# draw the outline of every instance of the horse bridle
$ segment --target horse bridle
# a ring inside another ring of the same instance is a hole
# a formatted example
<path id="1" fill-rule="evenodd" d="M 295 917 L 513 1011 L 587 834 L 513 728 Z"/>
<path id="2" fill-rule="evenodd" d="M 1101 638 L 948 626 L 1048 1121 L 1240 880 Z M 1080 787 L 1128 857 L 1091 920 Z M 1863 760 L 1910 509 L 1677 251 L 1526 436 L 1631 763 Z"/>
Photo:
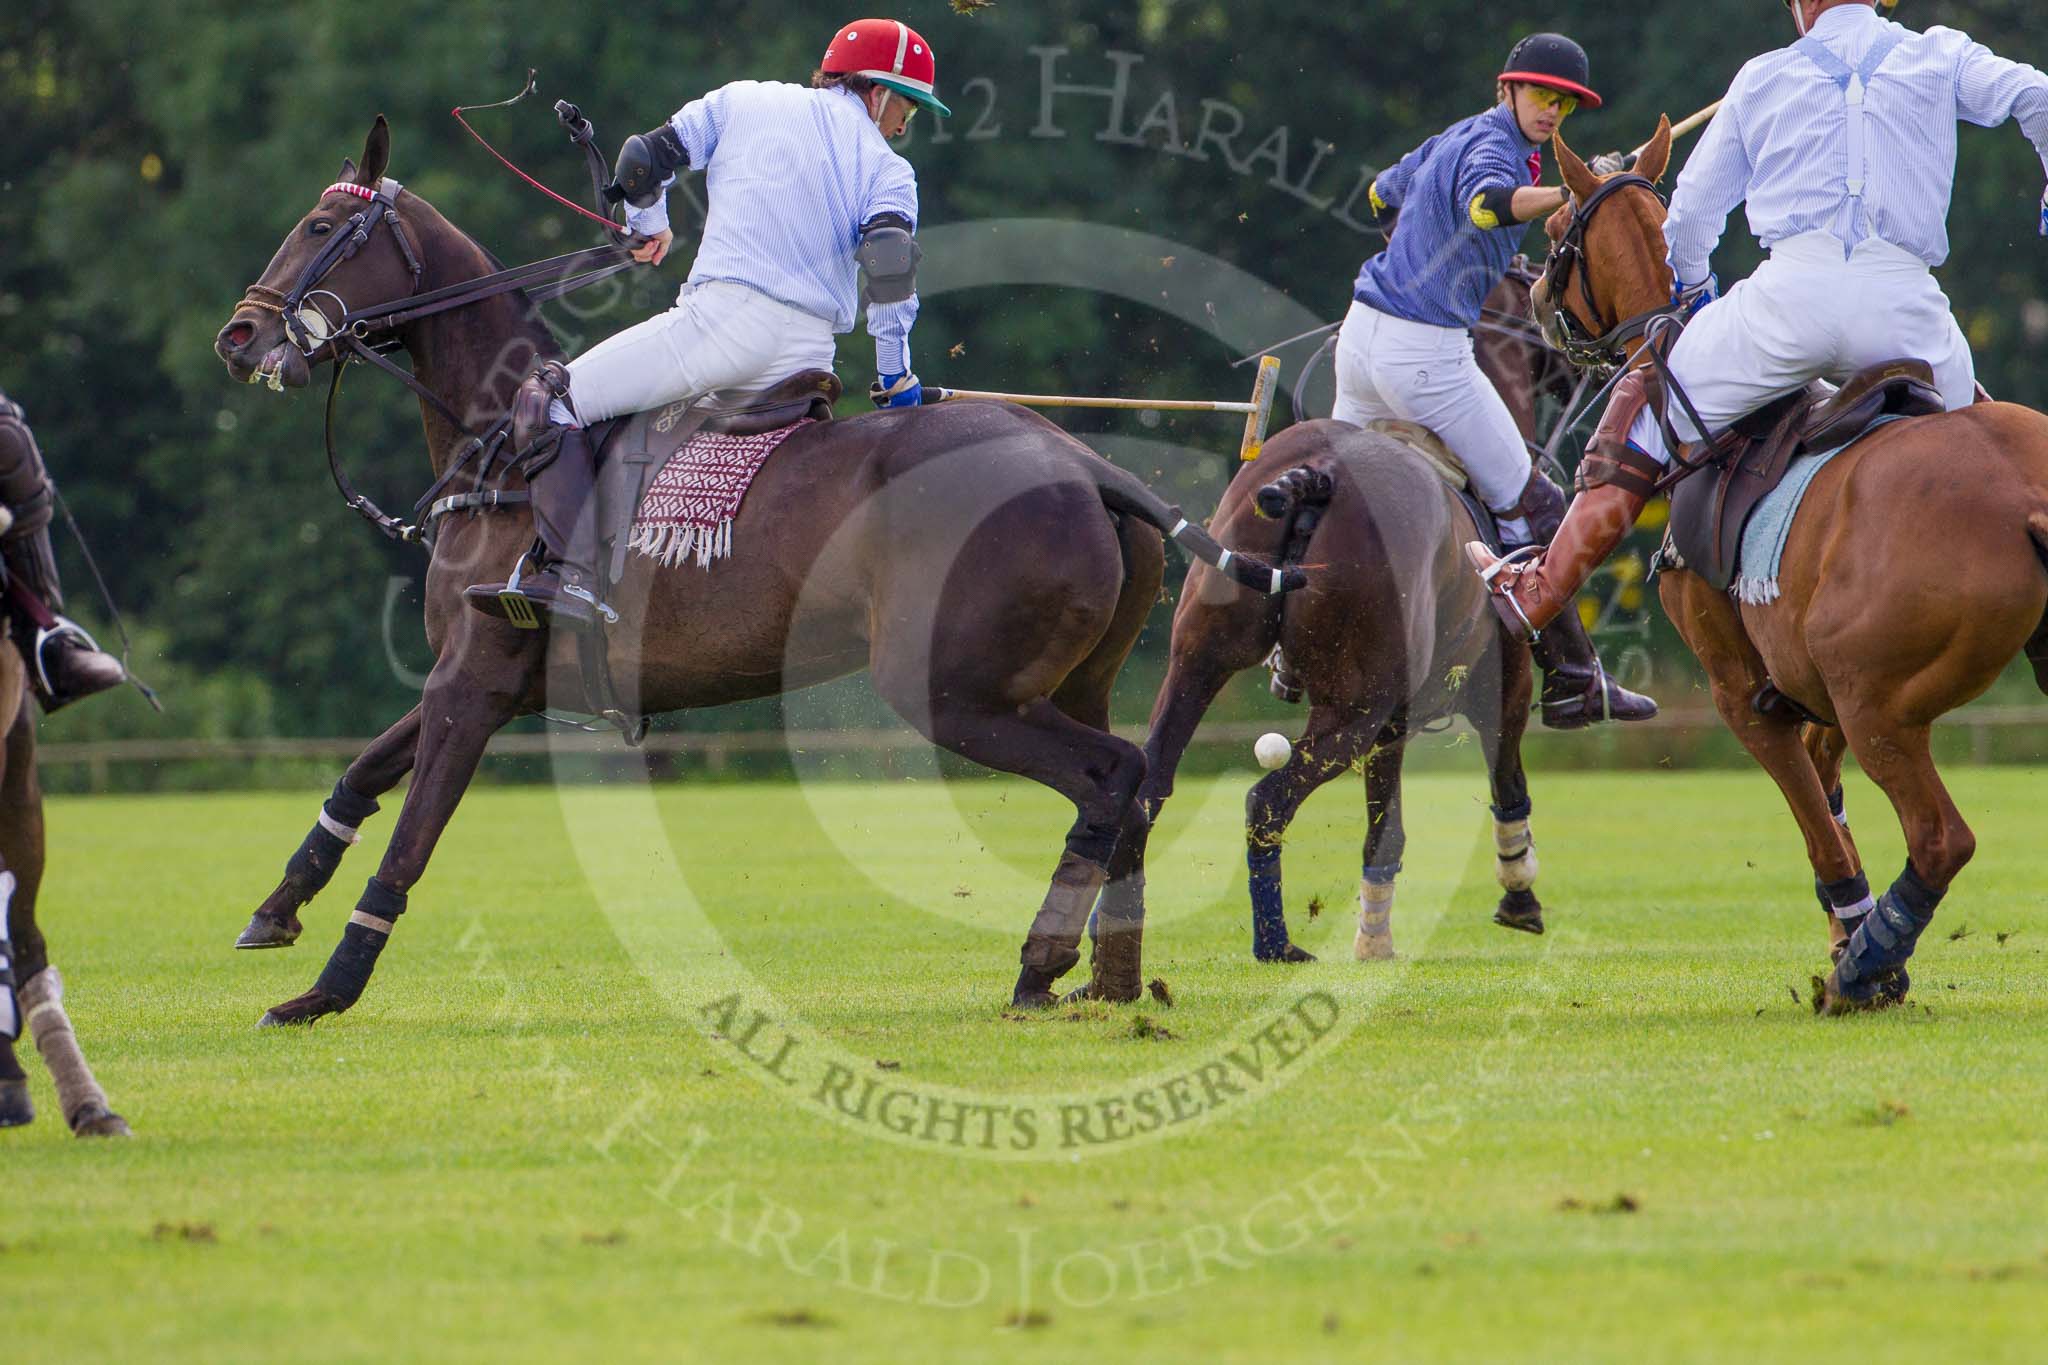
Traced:
<path id="1" fill-rule="evenodd" d="M 290 342 L 311 364 L 327 355 L 335 364 L 325 415 L 325 440 L 330 472 L 347 505 L 393 540 L 430 544 L 434 522 L 452 512 L 524 502 L 525 494 L 483 488 L 484 477 L 511 430 L 508 414 L 480 433 L 447 403 L 384 353 L 401 345 L 396 332 L 415 321 L 523 289 L 536 306 L 599 282 L 637 264 L 618 244 L 580 250 L 421 293 L 424 269 L 398 212 L 397 197 L 404 187 L 387 177 L 374 188 L 349 182 L 333 183 L 321 194 L 343 193 L 366 201 L 301 271 L 293 286 L 284 292 L 260 283 L 249 285 L 240 305 L 279 314 Z M 354 487 L 342 467 L 334 442 L 334 420 L 343 376 L 350 361 L 371 364 L 401 381 L 469 440 L 415 505 L 416 525 L 388 515 Z M 412 277 L 406 297 L 354 310 L 333 291 L 320 287 L 333 270 L 360 252 L 382 224 L 387 224 Z M 435 499 L 470 462 L 481 455 L 485 458 L 472 493 Z M 313 299 L 322 295 L 334 301 L 342 317 L 331 321 Z M 272 389 L 282 390 L 281 372 L 267 376 Z M 317 337 L 306 313 L 319 320 Z"/>
<path id="2" fill-rule="evenodd" d="M 1560 297 L 1575 272 L 1587 314 L 1597 321 L 1602 316 L 1593 294 L 1584 240 L 1592 216 L 1608 199 L 1624 189 L 1641 188 L 1657 196 L 1655 183 L 1640 174 L 1626 173 L 1608 179 L 1584 201 L 1574 201 L 1572 221 L 1551 252 L 1539 284 L 1553 312 L 1544 327 L 1551 340 L 1577 366 L 1607 376 L 1607 382 L 1585 410 L 1590 413 L 1613 390 L 1629 367 L 1652 367 L 1668 395 L 1682 406 L 1697 432 L 1709 430 L 1669 363 L 1669 353 L 1684 325 L 1684 305 L 1676 301 L 1627 318 L 1597 337 L 1564 305 Z M 1657 491 L 1664 491 L 1703 466 L 1703 462 L 1688 462 L 1682 453 L 1686 444 L 1674 427 L 1665 404 L 1655 402 L 1650 406 L 1672 456 L 1672 467 Z M 1627 347 L 1638 340 L 1644 341 L 1632 362 Z"/>
<path id="3" fill-rule="evenodd" d="M 1539 283 L 1552 313 L 1543 328 L 1553 345 L 1580 368 L 1609 371 L 1627 364 L 1627 346 L 1664 329 L 1659 320 L 1678 318 L 1682 307 L 1674 302 L 1619 321 L 1605 333 L 1596 335 L 1562 302 L 1575 274 L 1587 315 L 1597 321 L 1602 315 L 1593 293 L 1584 239 L 1593 217 L 1604 203 L 1625 189 L 1639 188 L 1657 196 L 1655 182 L 1637 173 L 1624 173 L 1605 180 L 1594 193 L 1582 200 L 1574 200 L 1571 222 L 1551 251 Z"/>

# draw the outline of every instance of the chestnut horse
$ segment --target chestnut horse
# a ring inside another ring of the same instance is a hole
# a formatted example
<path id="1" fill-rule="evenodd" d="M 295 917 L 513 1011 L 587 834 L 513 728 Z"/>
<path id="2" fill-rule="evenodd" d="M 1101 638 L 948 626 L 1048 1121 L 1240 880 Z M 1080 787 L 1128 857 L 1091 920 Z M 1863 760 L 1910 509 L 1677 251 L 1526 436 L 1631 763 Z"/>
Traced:
<path id="1" fill-rule="evenodd" d="M 2015 656 L 2025 651 L 2045 692 L 2048 683 L 2048 416 L 2014 404 L 1987 403 L 1959 411 L 1894 422 L 1866 436 L 1821 468 L 1809 487 L 1783 551 L 1777 601 L 1740 605 L 1690 572 L 1666 571 L 1659 584 L 1664 609 L 1708 674 L 1715 704 L 1725 723 L 1779 786 L 1803 835 L 1817 882 L 1838 885 L 1864 876 L 1856 845 L 1829 807 L 1843 742 L 1891 801 L 1904 833 L 1909 859 L 1900 877 L 1851 932 L 1829 912 L 1836 967 L 1816 988 L 1815 1007 L 1829 1014 L 1896 1003 L 1911 985 L 1904 968 L 1938 903 L 1974 853 L 1975 839 L 1941 781 L 1930 754 L 1930 730 L 1937 719 L 1983 693 Z M 1582 226 L 1585 291 L 1575 285 L 1553 302 L 1539 285 L 1538 310 L 1561 304 L 1593 337 L 1670 305 L 1671 284 L 1663 233 L 1665 204 L 1647 185 L 1617 189 Z M 1751 702 L 1767 684 L 1841 733 L 1801 734 L 1801 722 L 1780 709 L 1760 715 Z M 1590 200 L 1605 182 L 1556 138 L 1558 160 L 1575 205 Z M 1642 161 L 1662 170 L 1670 149 L 1668 120 Z M 1554 242 L 1564 236 L 1576 209 L 1570 204 L 1548 225 Z M 1648 363 L 1637 341 L 1629 361 Z"/>
<path id="2" fill-rule="evenodd" d="M 1053 982 L 1076 963 L 1082 929 L 1146 768 L 1141 751 L 1107 731 L 1110 688 L 1159 592 L 1164 560 L 1161 533 L 1276 590 L 1284 577 L 1246 557 L 1231 557 L 1139 483 L 1042 418 L 1007 404 L 957 403 L 814 424 L 791 435 L 760 472 L 732 528 L 740 553 L 708 573 L 633 556 L 613 598 L 624 619 L 608 633 L 609 667 L 621 697 L 640 715 L 770 696 L 867 669 L 880 695 L 934 744 L 996 770 L 1027 776 L 1068 796 L 1078 813 L 1046 900 L 1025 942 L 1014 1002 L 1050 1004 Z M 409 768 L 415 773 L 388 849 L 318 984 L 265 1014 L 265 1024 L 303 1023 L 354 1005 L 494 733 L 514 717 L 554 705 L 592 712 L 574 640 L 519 628 L 464 607 L 461 589 L 513 563 L 535 539 L 530 513 L 520 505 L 447 519 L 434 545 L 426 592 L 427 634 L 436 659 L 418 708 L 373 745 L 350 770 L 243 940 L 287 944 L 298 931 L 295 909 L 329 880 L 356 827 Z M 317 272 L 320 291 L 361 311 L 492 274 L 491 257 L 418 196 L 386 181 L 389 132 L 380 116 L 356 165 L 294 226 L 215 344 L 233 379 L 304 385 L 311 363 L 333 359 L 331 342 L 300 351 L 275 304 Z M 513 292 L 408 321 L 394 333 L 435 404 L 422 403 L 433 473 L 442 475 L 470 439 L 443 412 L 501 414 L 533 362 L 560 352 L 528 301 Z M 352 255 L 321 254 L 329 236 L 364 224 Z"/>
<path id="3" fill-rule="evenodd" d="M 114 1112 L 85 1059 L 63 1004 L 63 979 L 49 959 L 46 941 L 37 923 L 37 901 L 45 866 L 43 801 L 36 765 L 36 719 L 24 660 L 10 642 L 0 638 L 0 714 L 13 717 L 0 752 L 0 989 L 8 998 L 0 999 L 0 1128 L 26 1125 L 35 1117 L 26 1074 L 16 1058 L 14 1044 L 23 1026 L 31 1033 L 55 1084 L 60 1111 L 76 1137 L 129 1136 L 128 1124 Z"/>

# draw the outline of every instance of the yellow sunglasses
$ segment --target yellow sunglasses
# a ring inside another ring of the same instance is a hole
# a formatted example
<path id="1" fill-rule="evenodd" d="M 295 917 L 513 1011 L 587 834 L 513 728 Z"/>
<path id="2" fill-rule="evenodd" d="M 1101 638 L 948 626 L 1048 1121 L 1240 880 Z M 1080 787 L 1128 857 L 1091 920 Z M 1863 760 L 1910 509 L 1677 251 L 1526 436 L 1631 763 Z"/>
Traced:
<path id="1" fill-rule="evenodd" d="M 1580 102 L 1579 97 L 1545 87 L 1531 85 L 1527 87 L 1530 98 L 1541 107 L 1557 109 L 1560 119 L 1570 116 L 1579 106 Z"/>

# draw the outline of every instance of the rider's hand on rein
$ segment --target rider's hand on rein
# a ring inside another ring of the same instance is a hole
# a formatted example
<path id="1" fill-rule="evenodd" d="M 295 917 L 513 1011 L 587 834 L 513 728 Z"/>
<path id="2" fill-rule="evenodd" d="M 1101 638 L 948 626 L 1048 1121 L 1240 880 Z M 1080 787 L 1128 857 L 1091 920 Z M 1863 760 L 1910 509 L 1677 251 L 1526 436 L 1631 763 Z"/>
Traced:
<path id="1" fill-rule="evenodd" d="M 664 228 L 660 233 L 641 239 L 641 244 L 631 250 L 632 259 L 642 263 L 659 266 L 665 258 L 673 241 L 673 231 Z"/>
<path id="2" fill-rule="evenodd" d="M 1711 273 L 1704 281 L 1693 285 L 1687 285 L 1674 281 L 1672 301 L 1680 310 L 1681 321 L 1689 321 L 1704 307 L 1718 298 L 1718 278 Z"/>

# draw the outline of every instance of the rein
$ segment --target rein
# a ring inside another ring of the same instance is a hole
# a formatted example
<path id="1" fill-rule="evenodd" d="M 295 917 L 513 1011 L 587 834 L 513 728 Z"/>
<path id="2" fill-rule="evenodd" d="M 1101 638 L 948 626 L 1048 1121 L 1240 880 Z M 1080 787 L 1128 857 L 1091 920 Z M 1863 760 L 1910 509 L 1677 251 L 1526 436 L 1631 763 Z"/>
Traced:
<path id="1" fill-rule="evenodd" d="M 333 234 L 287 292 L 253 283 L 240 304 L 280 315 L 290 341 L 310 363 L 325 355 L 336 364 L 326 406 L 324 437 L 330 472 L 347 506 L 393 540 L 430 546 L 435 522 L 452 511 L 525 502 L 526 494 L 478 490 L 469 495 L 433 501 L 471 460 L 487 453 L 486 470 L 509 434 L 510 417 L 502 417 L 482 434 L 414 375 L 387 359 L 382 351 L 398 346 L 397 331 L 418 321 L 524 289 L 537 305 L 600 282 L 637 264 L 620 245 L 591 247 L 423 292 L 419 291 L 425 271 L 406 231 L 396 203 L 403 186 L 387 179 L 374 188 L 348 183 L 331 184 L 322 194 L 344 193 L 367 203 Z M 469 441 L 413 508 L 418 523 L 407 524 L 384 512 L 348 480 L 334 441 L 335 416 L 344 372 L 348 363 L 368 363 L 401 381 Z M 333 270 L 365 248 L 378 227 L 386 224 L 412 276 L 412 289 L 402 298 L 354 310 L 321 283 Z M 333 300 L 342 312 L 332 321 L 314 300 L 320 295 Z M 268 383 L 281 390 L 281 375 L 272 372 Z"/>

